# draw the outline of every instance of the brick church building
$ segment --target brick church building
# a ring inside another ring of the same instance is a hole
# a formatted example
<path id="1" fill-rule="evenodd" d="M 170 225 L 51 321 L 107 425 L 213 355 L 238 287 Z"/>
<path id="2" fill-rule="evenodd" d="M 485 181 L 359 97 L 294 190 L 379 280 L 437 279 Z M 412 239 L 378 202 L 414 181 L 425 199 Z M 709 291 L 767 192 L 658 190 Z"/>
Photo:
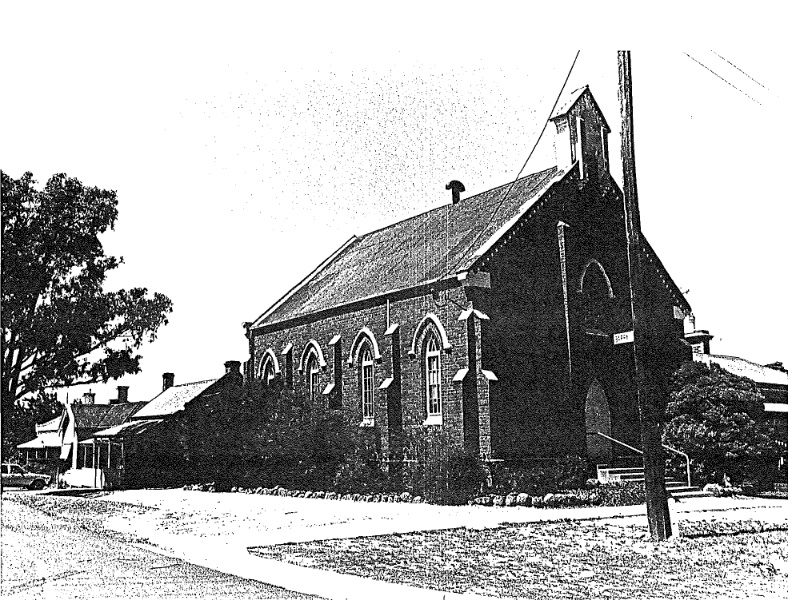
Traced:
<path id="1" fill-rule="evenodd" d="M 632 345 L 621 333 L 632 331 L 623 193 L 610 175 L 607 137 L 611 130 L 587 86 L 578 90 L 550 117 L 556 129 L 556 166 L 471 197 L 462 197 L 463 184 L 451 181 L 452 202 L 346 242 L 256 320 L 246 324 L 250 355 L 245 376 L 286 386 L 328 410 L 344 411 L 355 427 L 372 428 L 384 457 L 397 457 L 404 431 L 415 428 L 441 428 L 453 443 L 486 458 L 513 460 L 579 455 L 607 463 L 617 451 L 599 432 L 639 448 L 638 410 L 634 387 Z M 649 244 L 643 237 L 644 295 L 652 331 L 671 348 L 683 337 L 683 320 L 691 308 Z"/>

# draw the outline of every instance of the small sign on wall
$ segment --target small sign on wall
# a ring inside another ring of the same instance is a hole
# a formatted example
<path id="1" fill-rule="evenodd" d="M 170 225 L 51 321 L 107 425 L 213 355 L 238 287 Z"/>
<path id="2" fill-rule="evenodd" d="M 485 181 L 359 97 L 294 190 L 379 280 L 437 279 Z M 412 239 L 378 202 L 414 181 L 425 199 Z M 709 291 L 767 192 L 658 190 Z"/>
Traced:
<path id="1" fill-rule="evenodd" d="M 634 331 L 630 331 L 615 333 L 613 336 L 613 344 L 615 345 L 634 342 Z"/>

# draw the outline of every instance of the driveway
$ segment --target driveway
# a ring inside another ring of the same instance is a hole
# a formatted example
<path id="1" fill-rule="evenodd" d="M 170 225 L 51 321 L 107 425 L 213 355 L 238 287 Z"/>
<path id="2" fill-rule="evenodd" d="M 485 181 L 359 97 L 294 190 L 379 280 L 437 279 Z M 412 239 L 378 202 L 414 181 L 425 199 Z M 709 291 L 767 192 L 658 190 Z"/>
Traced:
<path id="1" fill-rule="evenodd" d="M 178 598 L 220 599 L 225 598 L 281 598 L 304 599 L 312 597 L 194 565 L 182 560 L 150 551 L 126 538 L 97 533 L 75 521 L 37 510 L 16 501 L 23 496 L 32 500 L 32 495 L 25 492 L 4 492 L 0 504 L 0 515 L 2 522 L 0 550 L 0 597 L 41 599 Z"/>

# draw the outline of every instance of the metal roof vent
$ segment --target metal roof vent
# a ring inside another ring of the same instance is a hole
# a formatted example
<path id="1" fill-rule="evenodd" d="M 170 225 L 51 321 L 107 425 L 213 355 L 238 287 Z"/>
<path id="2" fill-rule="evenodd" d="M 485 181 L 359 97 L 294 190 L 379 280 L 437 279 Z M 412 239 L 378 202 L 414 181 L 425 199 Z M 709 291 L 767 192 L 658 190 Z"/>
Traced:
<path id="1" fill-rule="evenodd" d="M 456 180 L 452 180 L 447 184 L 445 189 L 452 191 L 452 204 L 458 204 L 460 200 L 460 193 L 465 192 L 465 187 L 460 181 Z"/>

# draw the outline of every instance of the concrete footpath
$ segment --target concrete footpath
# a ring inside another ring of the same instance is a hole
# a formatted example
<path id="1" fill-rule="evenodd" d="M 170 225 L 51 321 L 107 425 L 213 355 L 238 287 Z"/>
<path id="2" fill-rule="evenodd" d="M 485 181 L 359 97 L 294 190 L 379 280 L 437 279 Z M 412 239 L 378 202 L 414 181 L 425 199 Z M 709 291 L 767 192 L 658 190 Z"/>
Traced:
<path id="1" fill-rule="evenodd" d="M 332 599 L 359 598 L 462 598 L 479 597 L 411 587 L 268 560 L 248 554 L 249 547 L 311 541 L 458 528 L 485 529 L 510 524 L 571 520 L 615 520 L 621 524 L 646 525 L 645 506 L 550 509 L 523 507 L 438 506 L 400 503 L 372 503 L 225 493 L 211 493 L 173 489 L 120 491 L 100 496 L 97 500 L 123 503 L 150 508 L 141 514 L 122 513 L 107 520 L 105 527 L 146 540 L 144 546 L 163 554 L 226 573 Z M 744 498 L 689 498 L 670 505 L 674 531 L 679 531 L 682 522 L 692 520 L 752 520 L 781 523 L 788 523 L 788 500 Z"/>

